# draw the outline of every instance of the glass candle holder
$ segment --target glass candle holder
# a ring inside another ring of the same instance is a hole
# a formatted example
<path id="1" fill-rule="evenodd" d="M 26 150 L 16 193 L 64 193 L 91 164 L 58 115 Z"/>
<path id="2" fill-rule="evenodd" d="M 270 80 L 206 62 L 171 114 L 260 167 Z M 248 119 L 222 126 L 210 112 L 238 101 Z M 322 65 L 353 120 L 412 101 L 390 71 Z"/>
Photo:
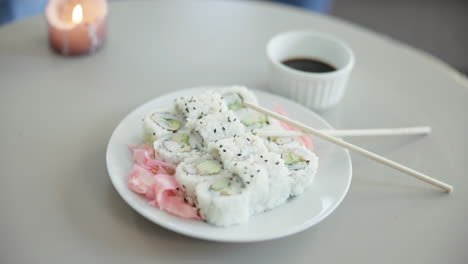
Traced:
<path id="1" fill-rule="evenodd" d="M 60 54 L 72 56 L 84 54 L 92 53 L 99 49 L 105 41 L 108 9 L 106 0 L 49 0 L 45 12 L 48 25 L 49 40 L 51 48 Z"/>

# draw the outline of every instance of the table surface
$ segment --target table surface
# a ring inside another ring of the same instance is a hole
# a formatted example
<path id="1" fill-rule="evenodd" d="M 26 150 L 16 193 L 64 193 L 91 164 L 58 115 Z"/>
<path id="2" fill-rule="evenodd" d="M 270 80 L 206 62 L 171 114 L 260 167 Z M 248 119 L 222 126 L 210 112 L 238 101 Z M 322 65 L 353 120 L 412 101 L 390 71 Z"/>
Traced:
<path id="1" fill-rule="evenodd" d="M 377 34 L 342 21 L 278 5 L 237 1 L 130 1 L 110 4 L 109 37 L 106 46 L 93 56 L 66 58 L 54 54 L 48 49 L 45 19 L 40 17 L 25 20 L 0 28 L 0 118 L 2 125 L 0 141 L 0 263 L 12 263 L 290 263 L 467 263 L 468 228 L 465 223 L 468 213 L 467 141 L 468 82 L 450 68 L 429 56 Z M 427 137 L 369 138 L 351 141 L 454 185 L 454 192 L 448 195 L 412 178 L 353 154 L 353 181 L 348 195 L 335 212 L 321 223 L 301 233 L 274 241 L 244 244 L 216 243 L 192 239 L 163 229 L 141 217 L 121 199 L 111 185 L 106 169 L 105 158 L 106 145 L 114 128 L 127 113 L 149 99 L 173 90 L 202 85 L 244 84 L 254 88 L 266 89 L 267 63 L 264 50 L 267 40 L 278 32 L 303 28 L 330 33 L 348 42 L 354 49 L 357 61 L 344 101 L 338 107 L 323 114 L 336 128 L 368 128 L 431 125 L 434 133 Z"/>

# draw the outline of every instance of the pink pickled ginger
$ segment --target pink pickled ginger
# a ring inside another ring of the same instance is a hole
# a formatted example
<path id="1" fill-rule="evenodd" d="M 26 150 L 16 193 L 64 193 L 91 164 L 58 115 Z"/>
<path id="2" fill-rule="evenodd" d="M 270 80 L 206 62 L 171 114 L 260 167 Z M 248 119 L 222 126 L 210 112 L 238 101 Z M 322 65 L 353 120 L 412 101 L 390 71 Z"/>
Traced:
<path id="1" fill-rule="evenodd" d="M 200 220 L 197 209 L 186 203 L 182 197 L 177 196 L 178 190 L 178 184 L 173 175 L 176 167 L 174 165 L 154 159 L 155 155 L 154 151 L 150 146 L 146 145 L 134 146 L 136 145 L 129 145 L 129 149 L 133 152 L 132 160 L 135 164 L 127 178 L 127 183 L 129 188 L 136 193 L 141 195 L 148 199 L 150 205 L 161 209 L 166 212 L 180 217 Z"/>

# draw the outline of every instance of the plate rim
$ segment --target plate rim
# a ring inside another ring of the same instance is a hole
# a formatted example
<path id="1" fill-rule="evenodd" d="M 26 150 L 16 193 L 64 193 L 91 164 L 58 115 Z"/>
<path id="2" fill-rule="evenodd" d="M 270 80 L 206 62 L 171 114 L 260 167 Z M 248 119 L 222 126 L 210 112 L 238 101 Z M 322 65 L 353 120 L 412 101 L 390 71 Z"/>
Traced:
<path id="1" fill-rule="evenodd" d="M 264 236 L 260 238 L 249 239 L 245 238 L 233 239 L 232 238 L 226 239 L 184 230 L 182 231 L 175 226 L 156 219 L 148 213 L 138 208 L 123 191 L 118 186 L 115 179 L 111 174 L 111 170 L 109 164 L 111 143 L 116 136 L 116 133 L 126 120 L 136 112 L 150 104 L 154 101 L 160 98 L 184 91 L 190 93 L 194 91 L 216 89 L 225 86 L 213 85 L 207 86 L 197 86 L 188 88 L 184 88 L 161 94 L 139 105 L 122 118 L 114 129 L 108 141 L 106 149 L 106 167 L 109 177 L 114 188 L 122 199 L 135 211 L 147 219 L 147 220 L 173 232 L 197 239 L 219 242 L 236 243 L 242 243 L 259 242 L 282 238 L 296 234 L 309 228 L 319 223 L 335 211 L 338 206 L 342 203 L 350 188 L 353 172 L 352 160 L 348 149 L 343 149 L 345 153 L 345 157 L 349 165 L 349 173 L 344 191 L 337 199 L 335 203 L 331 206 L 317 218 L 310 219 L 301 224 L 289 229 L 280 235 L 276 235 Z M 322 117 L 314 111 L 295 101 L 277 94 L 271 93 L 270 91 L 248 88 L 257 95 L 266 94 L 272 96 L 279 97 L 289 103 L 293 104 L 301 109 L 310 113 L 327 127 L 332 130 L 334 128 Z"/>

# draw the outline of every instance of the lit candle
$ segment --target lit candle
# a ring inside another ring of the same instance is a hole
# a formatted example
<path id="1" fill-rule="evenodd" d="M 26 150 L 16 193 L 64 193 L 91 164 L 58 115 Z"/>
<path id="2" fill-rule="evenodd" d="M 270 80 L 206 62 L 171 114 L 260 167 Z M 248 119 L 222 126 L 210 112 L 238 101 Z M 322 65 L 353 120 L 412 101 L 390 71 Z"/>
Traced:
<path id="1" fill-rule="evenodd" d="M 46 16 L 48 24 L 49 38 L 50 44 L 53 49 L 58 52 L 65 55 L 77 55 L 89 53 L 96 51 L 104 42 L 106 32 L 107 4 L 107 0 L 49 0 L 46 10 Z"/>

